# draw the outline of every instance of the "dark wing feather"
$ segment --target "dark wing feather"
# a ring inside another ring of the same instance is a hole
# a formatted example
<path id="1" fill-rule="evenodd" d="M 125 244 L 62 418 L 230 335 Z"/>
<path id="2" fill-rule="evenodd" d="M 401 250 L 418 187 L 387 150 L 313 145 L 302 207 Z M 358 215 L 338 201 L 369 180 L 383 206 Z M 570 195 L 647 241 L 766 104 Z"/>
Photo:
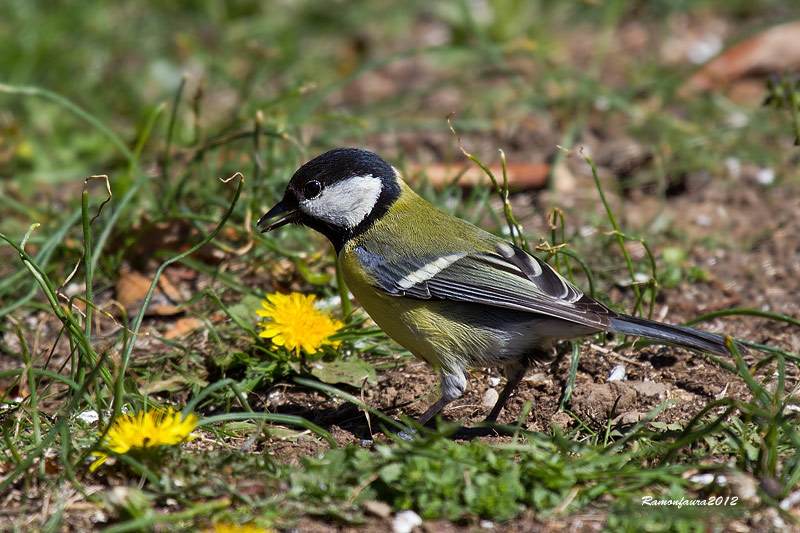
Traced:
<path id="1" fill-rule="evenodd" d="M 391 261 L 386 261 L 384 253 L 372 253 L 361 245 L 354 250 L 379 291 L 389 295 L 420 299 L 446 300 L 475 303 L 542 314 L 603 330 L 610 328 L 610 318 L 617 316 L 613 311 L 585 295 L 577 288 L 555 272 L 548 264 L 514 246 L 503 243 L 496 246 L 496 253 L 446 253 L 434 258 L 416 258 L 394 256 Z"/>

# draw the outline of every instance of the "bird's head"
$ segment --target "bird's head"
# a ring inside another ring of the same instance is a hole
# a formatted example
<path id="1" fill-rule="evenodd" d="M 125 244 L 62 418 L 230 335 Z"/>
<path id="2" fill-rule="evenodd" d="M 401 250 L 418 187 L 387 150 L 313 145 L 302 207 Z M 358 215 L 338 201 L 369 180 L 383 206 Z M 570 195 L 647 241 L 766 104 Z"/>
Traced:
<path id="1" fill-rule="evenodd" d="M 355 148 L 338 148 L 320 155 L 300 167 L 291 178 L 281 201 L 260 218 L 256 226 L 264 233 L 290 223 L 302 224 L 318 231 L 326 236 L 338 250 L 349 238 L 362 232 L 385 213 L 388 208 L 400 195 L 399 177 L 395 168 L 373 153 Z"/>

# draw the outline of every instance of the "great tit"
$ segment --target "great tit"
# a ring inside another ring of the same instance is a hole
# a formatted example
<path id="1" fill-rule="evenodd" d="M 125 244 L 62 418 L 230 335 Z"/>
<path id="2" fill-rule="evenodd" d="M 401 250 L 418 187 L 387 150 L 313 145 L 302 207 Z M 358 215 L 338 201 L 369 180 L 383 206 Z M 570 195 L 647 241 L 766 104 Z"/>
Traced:
<path id="1" fill-rule="evenodd" d="M 492 234 L 434 207 L 407 186 L 396 169 L 374 153 L 354 148 L 340 148 L 324 153 L 301 166 L 290 180 L 282 200 L 257 221 L 258 227 L 263 233 L 291 223 L 302 224 L 324 234 L 335 247 L 338 263 L 349 290 L 379 327 L 401 345 L 439 371 L 441 382 L 441 397 L 417 419 L 422 426 L 450 403 L 463 395 L 467 385 L 465 373 L 471 367 L 503 367 L 507 382 L 486 420 L 494 421 L 530 366 L 552 358 L 554 341 L 607 331 L 656 340 L 718 354 L 728 354 L 724 339 L 718 335 L 617 313 L 583 293 L 542 260 Z"/>

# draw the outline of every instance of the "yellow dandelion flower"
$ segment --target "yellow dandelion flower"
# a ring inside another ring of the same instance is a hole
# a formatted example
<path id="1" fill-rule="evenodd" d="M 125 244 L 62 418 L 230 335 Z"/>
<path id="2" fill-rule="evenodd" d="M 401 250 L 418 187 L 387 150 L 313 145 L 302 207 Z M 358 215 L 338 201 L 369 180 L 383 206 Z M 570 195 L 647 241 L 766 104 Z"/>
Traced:
<path id="1" fill-rule="evenodd" d="M 138 451 L 168 445 L 175 445 L 194 438 L 190 433 L 195 429 L 198 419 L 196 415 L 190 414 L 183 418 L 181 413 L 169 408 L 146 411 L 141 411 L 136 414 L 122 414 L 113 424 L 102 443 L 103 447 L 118 454 L 124 454 L 130 451 Z M 101 451 L 97 451 L 92 454 L 96 459 L 90 467 L 91 472 L 95 470 L 108 459 L 109 455 Z"/>
<path id="2" fill-rule="evenodd" d="M 257 315 L 270 320 L 257 323 L 264 329 L 258 335 L 269 339 L 277 346 L 283 346 L 299 355 L 301 349 L 309 355 L 317 353 L 321 347 L 326 344 L 336 347 L 340 342 L 328 339 L 343 327 L 343 323 L 324 312 L 318 310 L 312 305 L 316 296 L 297 293 L 286 294 L 275 293 L 266 295 L 266 299 L 261 302 L 263 309 L 256 310 Z"/>
<path id="3" fill-rule="evenodd" d="M 215 523 L 211 529 L 206 530 L 207 533 L 274 533 L 276 530 L 262 528 L 249 524 L 243 524 L 241 525 L 233 523 L 227 523 L 221 522 L 219 523 Z"/>

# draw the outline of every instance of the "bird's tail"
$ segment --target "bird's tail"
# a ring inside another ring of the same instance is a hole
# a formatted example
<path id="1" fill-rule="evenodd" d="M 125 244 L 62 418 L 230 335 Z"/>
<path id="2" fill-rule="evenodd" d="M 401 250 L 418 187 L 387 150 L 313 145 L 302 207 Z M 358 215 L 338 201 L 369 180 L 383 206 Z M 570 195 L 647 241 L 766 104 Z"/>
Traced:
<path id="1" fill-rule="evenodd" d="M 621 315 L 611 318 L 610 331 L 627 335 L 636 336 L 662 341 L 672 344 L 676 344 L 719 355 L 725 355 L 730 353 L 726 346 L 724 337 L 686 327 L 673 325 L 627 315 Z M 746 349 L 737 343 L 737 347 L 741 353 L 746 353 Z"/>

